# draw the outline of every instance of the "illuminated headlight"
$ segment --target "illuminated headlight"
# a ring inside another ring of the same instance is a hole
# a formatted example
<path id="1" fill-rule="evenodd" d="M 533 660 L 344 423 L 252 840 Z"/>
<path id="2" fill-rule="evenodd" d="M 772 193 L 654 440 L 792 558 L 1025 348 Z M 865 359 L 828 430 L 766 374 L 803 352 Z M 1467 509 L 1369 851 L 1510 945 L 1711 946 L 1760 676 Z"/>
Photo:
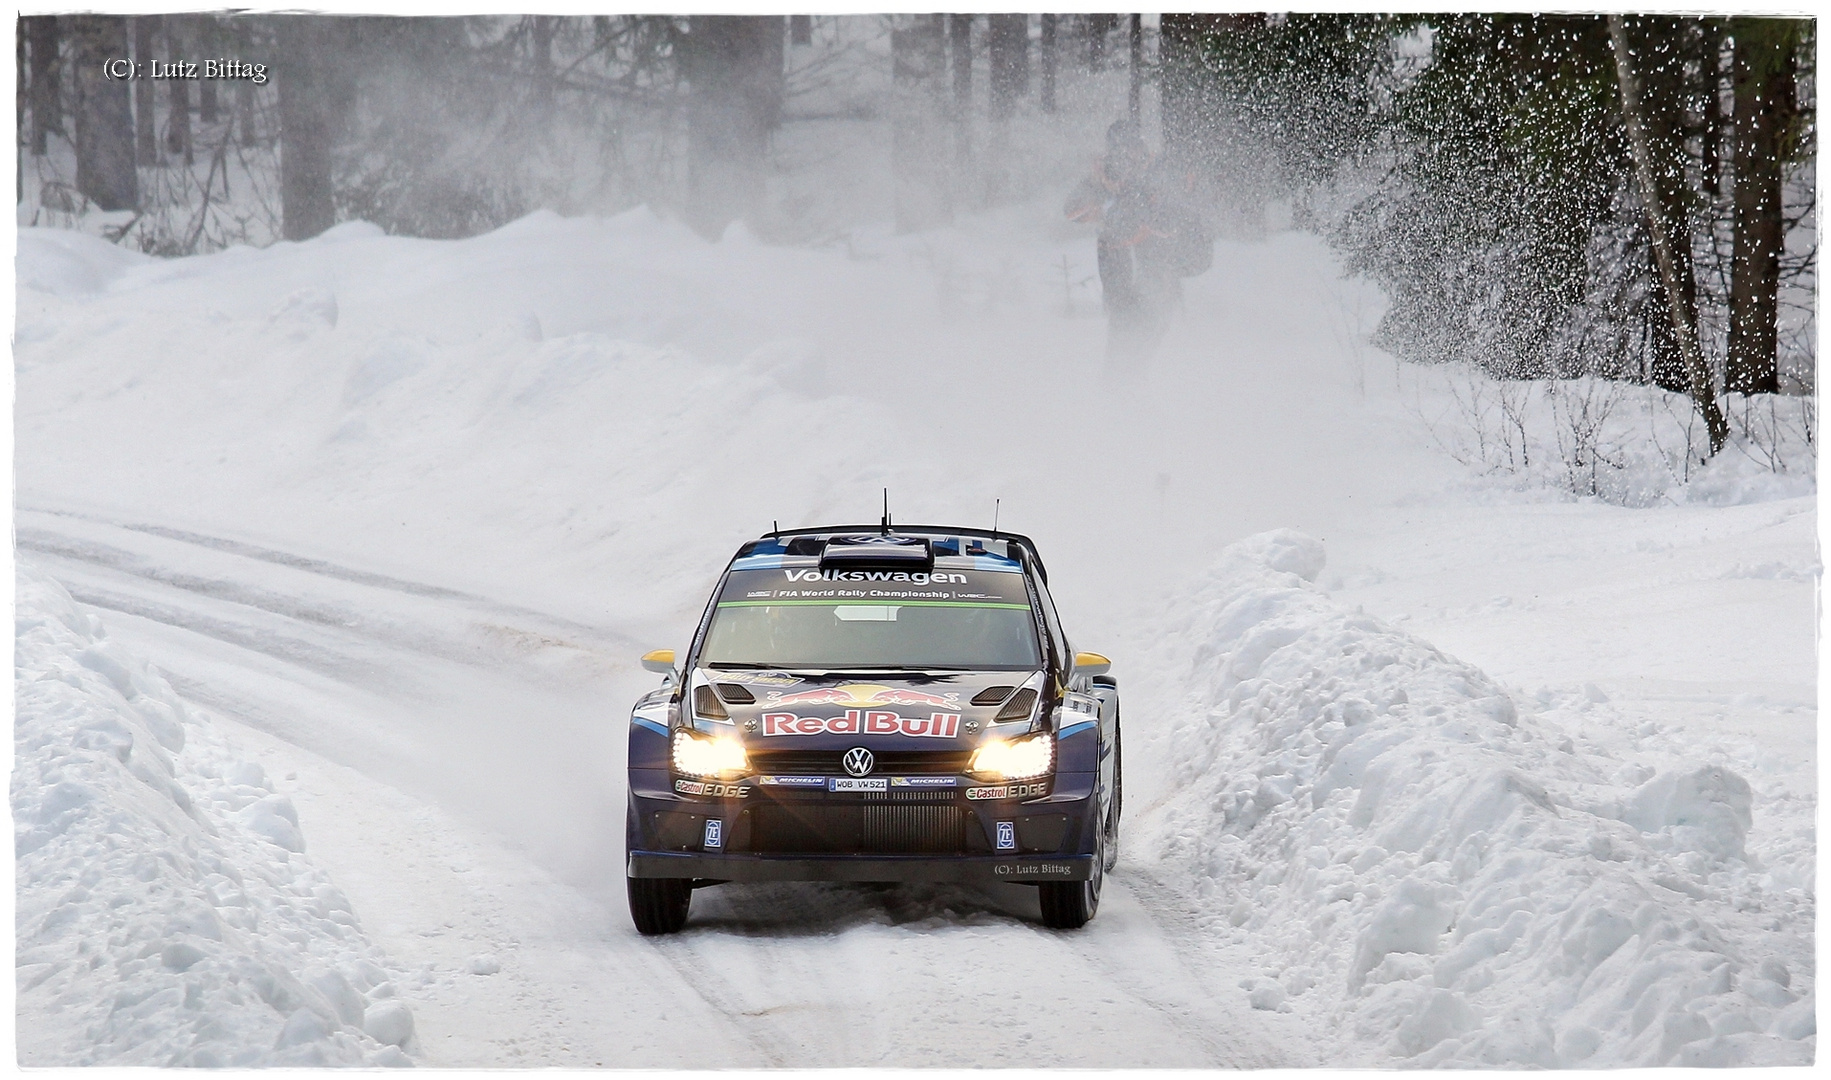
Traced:
<path id="1" fill-rule="evenodd" d="M 1011 741 L 995 740 L 983 743 L 974 754 L 969 767 L 970 772 L 995 779 L 1014 780 L 1037 777 L 1049 773 L 1053 764 L 1054 740 L 1052 734 L 1045 734 Z"/>
<path id="2" fill-rule="evenodd" d="M 748 769 L 747 756 L 742 745 L 733 738 L 706 738 L 685 730 L 676 730 L 672 746 L 672 759 L 675 770 L 682 775 L 705 777 L 730 777 L 743 775 Z"/>

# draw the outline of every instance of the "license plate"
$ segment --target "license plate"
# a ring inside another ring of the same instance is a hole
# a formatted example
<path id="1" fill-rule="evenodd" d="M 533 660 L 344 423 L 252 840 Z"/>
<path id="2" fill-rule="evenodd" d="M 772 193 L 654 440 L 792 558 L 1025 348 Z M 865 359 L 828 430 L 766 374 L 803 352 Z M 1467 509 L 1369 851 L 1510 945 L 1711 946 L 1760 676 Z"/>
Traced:
<path id="1" fill-rule="evenodd" d="M 888 790 L 888 779 L 881 777 L 874 778 L 829 778 L 828 787 L 829 792 L 883 792 Z"/>

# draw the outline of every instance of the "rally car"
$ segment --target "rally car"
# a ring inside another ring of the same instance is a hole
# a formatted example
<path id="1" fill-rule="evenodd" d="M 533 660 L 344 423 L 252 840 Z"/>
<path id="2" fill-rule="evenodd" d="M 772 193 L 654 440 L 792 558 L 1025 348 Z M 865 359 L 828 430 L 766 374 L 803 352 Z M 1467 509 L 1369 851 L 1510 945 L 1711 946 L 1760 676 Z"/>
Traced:
<path id="1" fill-rule="evenodd" d="M 676 933 L 687 920 L 693 889 L 733 881 L 1004 882 L 1037 887 L 1043 922 L 1056 928 L 1080 928 L 1096 913 L 1104 874 L 1117 858 L 1121 795 L 1119 694 L 1106 657 L 1070 647 L 1047 590 L 1047 574 L 1030 538 L 998 531 L 889 524 L 771 532 L 742 546 L 726 568 L 683 657 L 658 649 L 642 660 L 665 681 L 634 705 L 628 743 L 627 891 L 632 920 L 642 934 Z"/>

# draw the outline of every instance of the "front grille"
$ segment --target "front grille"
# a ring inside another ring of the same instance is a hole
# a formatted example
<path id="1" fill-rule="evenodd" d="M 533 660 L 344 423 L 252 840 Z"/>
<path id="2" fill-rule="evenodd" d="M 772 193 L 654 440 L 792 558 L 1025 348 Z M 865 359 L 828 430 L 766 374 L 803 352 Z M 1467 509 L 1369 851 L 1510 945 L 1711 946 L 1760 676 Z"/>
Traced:
<path id="1" fill-rule="evenodd" d="M 844 750 L 820 751 L 804 750 L 748 749 L 751 772 L 758 774 L 846 776 L 841 760 Z M 872 775 L 951 775 L 964 773 L 972 752 L 950 750 L 932 751 L 875 751 Z"/>
<path id="2" fill-rule="evenodd" d="M 830 793 L 822 789 L 801 789 L 774 787 L 760 787 L 755 790 L 758 795 L 776 802 L 840 802 L 844 804 L 855 804 L 888 802 L 909 803 L 955 802 L 960 796 L 962 788 L 919 789 L 895 789 L 865 793 Z"/>
<path id="3" fill-rule="evenodd" d="M 962 854 L 966 849 L 966 824 L 963 810 L 953 805 L 866 805 L 772 804 L 762 803 L 751 808 L 750 850 L 770 854 Z"/>

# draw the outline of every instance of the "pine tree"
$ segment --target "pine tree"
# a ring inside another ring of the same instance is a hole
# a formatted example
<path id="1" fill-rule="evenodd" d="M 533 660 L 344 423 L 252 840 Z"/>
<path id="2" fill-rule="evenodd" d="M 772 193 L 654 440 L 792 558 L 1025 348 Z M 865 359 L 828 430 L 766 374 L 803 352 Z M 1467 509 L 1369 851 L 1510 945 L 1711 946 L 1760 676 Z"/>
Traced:
<path id="1" fill-rule="evenodd" d="M 275 80 L 279 96 L 281 167 L 282 234 L 286 240 L 307 240 L 330 228 L 335 220 L 332 152 L 336 75 L 331 66 L 339 62 L 340 29 L 332 19 L 316 16 L 275 16 Z"/>
<path id="2" fill-rule="evenodd" d="M 42 157 L 47 153 L 49 133 L 62 131 L 60 100 L 61 70 L 59 20 L 56 15 L 22 16 L 23 31 L 30 45 L 31 71 L 29 93 L 32 113 L 31 150 L 34 155 Z"/>
<path id="3" fill-rule="evenodd" d="M 1706 423 L 1710 453 L 1714 455 L 1727 442 L 1728 428 L 1717 402 L 1713 379 L 1698 342 L 1694 291 L 1689 296 L 1681 274 L 1689 274 L 1690 261 L 1679 254 L 1688 250 L 1689 226 L 1669 195 L 1671 163 L 1656 159 L 1656 145 L 1622 16 L 1616 15 L 1606 17 L 1619 80 L 1620 105 L 1632 156 L 1638 192 L 1648 220 L 1649 233 L 1664 294 L 1666 309 L 1694 402 Z"/>
<path id="4" fill-rule="evenodd" d="M 946 39 L 943 15 L 893 16 L 891 43 L 894 94 L 891 119 L 892 166 L 895 188 L 895 227 L 898 232 L 920 231 L 951 222 L 953 211 L 941 117 L 946 56 Z"/>
<path id="5" fill-rule="evenodd" d="M 134 160 L 134 127 L 128 82 L 104 76 L 105 61 L 129 57 L 126 17 L 117 16 L 84 15 L 71 17 L 76 61 L 77 101 L 75 119 L 78 190 L 103 211 L 132 209 L 138 204 L 139 192 Z"/>
<path id="6" fill-rule="evenodd" d="M 682 71 L 690 86 L 688 109 L 688 221 L 703 235 L 716 240 L 735 218 L 754 218 L 761 208 L 765 163 L 770 132 L 779 124 L 782 105 L 785 21 L 781 16 L 692 16 L 681 52 Z"/>
<path id="7" fill-rule="evenodd" d="M 155 82 L 148 78 L 135 79 L 133 92 L 135 115 L 136 149 L 140 165 L 154 165 L 160 162 L 156 128 Z M 156 14 L 132 17 L 134 44 L 134 60 L 148 72 L 155 53 L 153 42 L 160 19 Z"/>
<path id="8" fill-rule="evenodd" d="M 1734 228 L 1726 389 L 1744 394 L 1778 392 L 1778 297 L 1780 289 L 1780 258 L 1784 242 L 1782 174 L 1789 155 L 1787 135 L 1798 112 L 1796 100 L 1797 57 L 1804 26 L 1801 20 L 1738 18 L 1731 22 L 1734 38 Z"/>

